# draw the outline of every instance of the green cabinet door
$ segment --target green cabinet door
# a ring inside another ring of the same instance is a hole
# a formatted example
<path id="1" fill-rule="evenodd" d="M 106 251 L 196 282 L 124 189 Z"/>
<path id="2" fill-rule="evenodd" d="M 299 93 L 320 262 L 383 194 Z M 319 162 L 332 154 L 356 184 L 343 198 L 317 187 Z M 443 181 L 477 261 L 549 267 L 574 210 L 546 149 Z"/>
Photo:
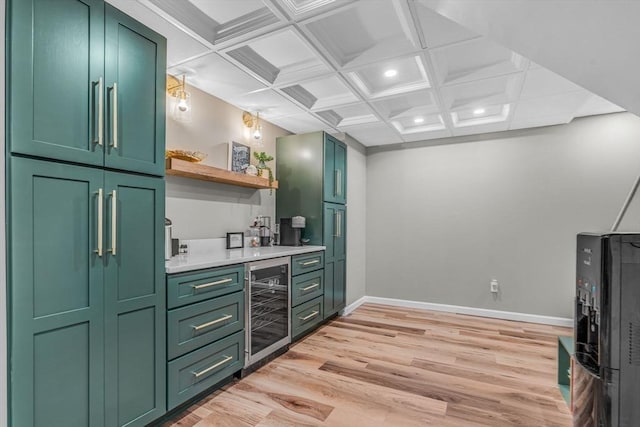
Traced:
<path id="1" fill-rule="evenodd" d="M 346 207 L 340 204 L 324 203 L 324 242 L 326 247 L 325 254 L 325 277 L 324 300 L 324 312 L 325 318 L 332 316 L 345 306 L 346 282 Z"/>
<path id="2" fill-rule="evenodd" d="M 9 10 L 10 30 L 8 96 L 8 140 L 11 152 L 101 166 L 103 162 L 103 146 L 99 145 L 100 81 L 103 76 L 104 62 L 104 3 L 100 0 L 17 0 L 11 2 Z"/>
<path id="3" fill-rule="evenodd" d="M 324 134 L 324 201 L 333 203 L 346 204 L 346 145 L 327 134 Z"/>
<path id="4" fill-rule="evenodd" d="M 164 413 L 166 404 L 166 330 L 164 258 L 163 252 L 164 226 L 164 183 L 162 179 L 107 172 L 105 176 L 105 343 L 105 364 L 107 375 L 105 379 L 106 426 L 144 426 Z"/>
<path id="5" fill-rule="evenodd" d="M 106 107 L 105 112 L 106 140 L 105 167 L 162 176 L 164 172 L 165 118 L 166 39 L 109 5 L 105 5 L 105 63 Z"/>
<path id="6" fill-rule="evenodd" d="M 103 257 L 94 251 L 98 248 L 99 192 L 103 182 L 103 171 L 94 169 L 15 157 L 11 161 L 9 204 L 9 287 L 11 298 L 10 322 L 11 334 L 10 408 L 12 426 L 32 426 L 99 427 L 104 425 L 103 387 L 104 371 L 103 348 Z"/>

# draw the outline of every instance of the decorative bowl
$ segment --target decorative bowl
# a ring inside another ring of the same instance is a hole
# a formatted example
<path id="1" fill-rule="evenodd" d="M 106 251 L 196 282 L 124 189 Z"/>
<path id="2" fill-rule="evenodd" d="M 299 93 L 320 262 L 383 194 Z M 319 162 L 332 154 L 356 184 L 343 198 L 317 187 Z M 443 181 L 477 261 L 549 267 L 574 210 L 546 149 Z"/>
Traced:
<path id="1" fill-rule="evenodd" d="M 196 151 L 178 150 L 167 150 L 165 154 L 165 158 L 173 158 L 187 161 L 195 163 L 201 162 L 203 160 L 207 157 L 207 154 L 200 152 Z"/>

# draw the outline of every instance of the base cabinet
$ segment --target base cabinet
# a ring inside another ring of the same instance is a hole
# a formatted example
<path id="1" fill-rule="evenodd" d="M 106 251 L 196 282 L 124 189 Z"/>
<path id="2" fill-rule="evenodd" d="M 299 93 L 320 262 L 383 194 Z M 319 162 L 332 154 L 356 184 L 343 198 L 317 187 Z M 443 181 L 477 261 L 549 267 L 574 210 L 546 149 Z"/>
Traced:
<path id="1" fill-rule="evenodd" d="M 205 390 L 224 380 L 243 368 L 245 355 L 245 308 L 244 275 L 245 269 L 243 264 L 239 264 L 191 272 L 167 275 L 168 324 L 167 333 L 167 364 L 168 380 L 167 387 L 168 409 L 171 410 Z"/>
<path id="2" fill-rule="evenodd" d="M 313 329 L 324 320 L 324 295 L 326 291 L 325 270 L 325 251 L 311 253 L 293 256 L 291 262 L 292 268 L 291 291 L 291 334 L 292 340 L 298 339 Z"/>
<path id="3" fill-rule="evenodd" d="M 162 252 L 164 205 L 164 183 L 162 179 L 107 172 L 92 168 L 15 157 L 11 159 L 10 228 L 11 354 L 11 404 L 12 426 L 143 426 L 165 412 L 165 369 L 164 266 Z"/>

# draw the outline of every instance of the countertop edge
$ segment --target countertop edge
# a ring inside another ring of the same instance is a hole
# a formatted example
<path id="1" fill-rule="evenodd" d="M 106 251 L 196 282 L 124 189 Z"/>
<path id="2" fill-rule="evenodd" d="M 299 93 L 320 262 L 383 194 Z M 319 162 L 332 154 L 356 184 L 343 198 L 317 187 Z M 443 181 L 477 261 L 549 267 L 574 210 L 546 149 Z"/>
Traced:
<path id="1" fill-rule="evenodd" d="M 272 248 L 283 248 L 281 252 L 261 254 L 250 256 L 245 256 L 234 259 L 222 259 L 218 257 L 223 253 L 211 254 L 211 260 L 203 260 L 205 255 L 198 256 L 199 260 L 191 262 L 187 260 L 184 264 L 174 266 L 168 265 L 171 261 L 167 261 L 165 265 L 165 274 L 173 274 L 189 272 L 205 269 L 247 263 L 254 261 L 276 258 L 316 252 L 326 250 L 326 246 L 311 246 L 289 247 L 281 247 L 275 246 Z M 222 252 L 226 255 L 228 251 Z"/>

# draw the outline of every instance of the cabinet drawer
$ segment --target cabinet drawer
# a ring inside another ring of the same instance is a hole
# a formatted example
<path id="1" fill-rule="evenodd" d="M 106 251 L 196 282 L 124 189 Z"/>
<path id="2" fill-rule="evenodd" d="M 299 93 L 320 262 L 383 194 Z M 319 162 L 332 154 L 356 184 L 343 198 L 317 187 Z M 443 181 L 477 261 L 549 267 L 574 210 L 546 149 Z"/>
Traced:
<path id="1" fill-rule="evenodd" d="M 172 361 L 168 363 L 168 411 L 189 399 L 242 369 L 244 360 L 244 333 L 241 331 Z"/>
<path id="2" fill-rule="evenodd" d="M 324 289 L 324 270 L 320 269 L 315 271 L 292 277 L 291 295 L 292 293 L 292 306 L 296 306 L 319 296 L 323 295 Z"/>
<path id="3" fill-rule="evenodd" d="M 167 319 L 167 345 L 168 359 L 173 359 L 184 354 L 236 332 L 244 328 L 244 292 L 238 292 L 169 311 Z"/>
<path id="4" fill-rule="evenodd" d="M 294 338 L 313 328 L 323 320 L 323 297 L 321 296 L 312 300 L 293 308 L 292 311 L 292 335 Z"/>
<path id="5" fill-rule="evenodd" d="M 292 257 L 292 276 L 293 276 L 323 268 L 324 266 L 324 251 L 307 254 L 297 255 Z"/>
<path id="6" fill-rule="evenodd" d="M 173 308 L 242 290 L 244 287 L 244 265 L 237 265 L 206 270 L 195 273 L 185 273 L 169 275 L 167 279 L 167 308 Z"/>

